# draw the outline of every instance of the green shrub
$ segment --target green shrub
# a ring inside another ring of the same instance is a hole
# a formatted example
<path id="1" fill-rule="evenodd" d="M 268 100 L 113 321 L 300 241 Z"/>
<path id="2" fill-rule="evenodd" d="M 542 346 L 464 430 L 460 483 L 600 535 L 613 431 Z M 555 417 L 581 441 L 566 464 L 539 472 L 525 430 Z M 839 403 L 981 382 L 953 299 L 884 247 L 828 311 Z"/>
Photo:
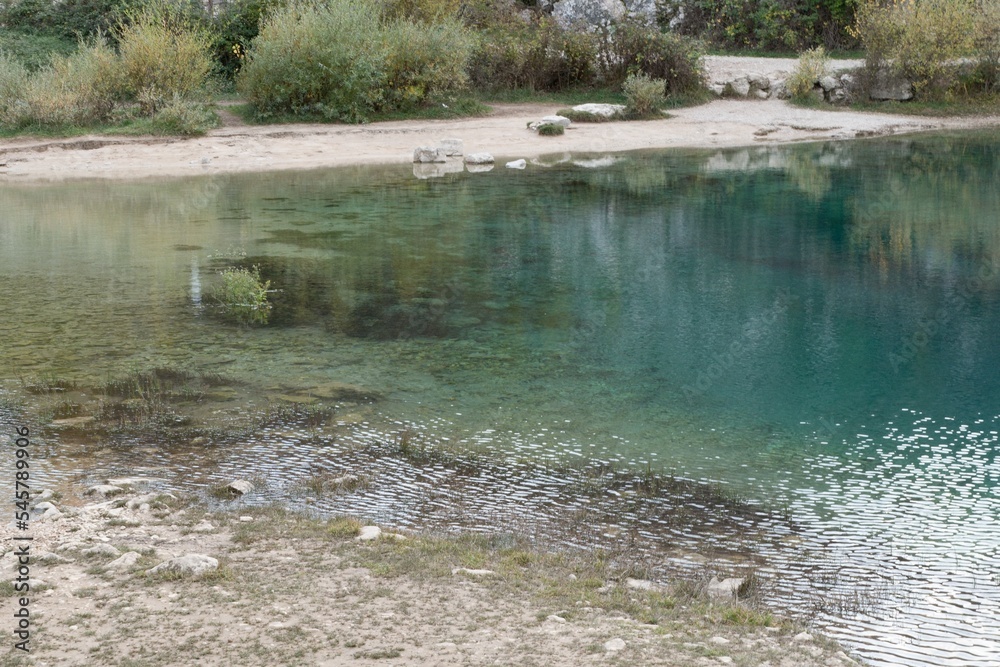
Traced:
<path id="1" fill-rule="evenodd" d="M 469 64 L 469 76 L 473 87 L 482 90 L 507 90 L 523 88 L 542 91 L 560 90 L 571 87 L 584 87 L 594 84 L 596 77 L 594 65 L 597 58 L 597 40 L 594 34 L 565 30 L 551 17 L 535 17 L 529 24 L 522 21 L 505 25 L 494 24 L 491 28 L 482 30 Z"/>
<path id="2" fill-rule="evenodd" d="M 77 40 L 55 36 L 27 33 L 15 30 L 0 29 L 0 49 L 18 61 L 32 72 L 48 65 L 53 55 L 69 55 L 76 50 Z"/>
<path id="3" fill-rule="evenodd" d="M 378 13 L 372 3 L 363 1 L 331 0 L 326 6 L 298 6 L 279 9 L 267 19 L 253 43 L 237 79 L 238 88 L 261 116 L 279 113 L 315 115 L 352 122 L 362 121 L 382 100 L 382 92 L 385 87 L 387 55 Z"/>
<path id="4" fill-rule="evenodd" d="M 233 268 L 224 270 L 221 274 L 221 284 L 209 294 L 218 306 L 221 313 L 225 318 L 245 325 L 266 324 L 270 315 L 271 305 L 267 296 L 271 281 L 261 281 L 259 267 L 254 266 L 249 269 L 243 268 Z"/>
<path id="5" fill-rule="evenodd" d="M 670 94 L 687 92 L 702 87 L 703 75 L 700 47 L 696 42 L 676 34 L 659 32 L 656 28 L 634 19 L 626 19 L 601 29 L 599 38 L 598 64 L 602 78 L 607 85 L 621 85 L 633 72 L 640 72 L 652 78 L 665 80 L 665 91 Z"/>
<path id="6" fill-rule="evenodd" d="M 134 99 L 139 100 L 145 113 L 152 114 L 175 95 L 189 96 L 203 88 L 213 65 L 210 55 L 211 38 L 205 27 L 194 20 L 188 10 L 180 6 L 163 3 L 147 5 L 137 10 L 129 10 L 117 27 L 120 55 L 125 91 Z"/>
<path id="7" fill-rule="evenodd" d="M 50 0 L 11 0 L 3 3 L 0 13 L 0 22 L 9 29 L 61 38 L 74 42 L 82 37 L 89 37 L 101 32 L 106 32 L 114 25 L 116 13 L 124 6 L 123 0 L 61 0 L 57 3 Z"/>
<path id="8" fill-rule="evenodd" d="M 979 61 L 973 75 L 985 92 L 990 93 L 1000 91 L 1000 0 L 980 0 L 977 7 L 976 19 L 975 47 Z"/>
<path id="9" fill-rule="evenodd" d="M 20 62 L 3 51 L 0 51 L 0 125 L 7 127 L 16 126 L 22 113 L 27 104 L 25 100 L 27 89 L 28 72 Z"/>
<path id="10" fill-rule="evenodd" d="M 706 38 L 716 46 L 729 49 L 762 49 L 776 51 L 799 51 L 810 47 L 823 46 L 830 48 L 853 48 L 856 43 L 849 30 L 854 21 L 857 0 L 662 0 L 658 3 L 660 24 L 683 34 Z"/>
<path id="11" fill-rule="evenodd" d="M 626 99 L 626 113 L 631 116 L 646 117 L 659 110 L 665 103 L 665 95 L 666 81 L 662 79 L 654 79 L 643 73 L 628 75 L 622 86 Z"/>
<path id="12" fill-rule="evenodd" d="M 49 66 L 29 75 L 7 61 L 1 67 L 6 73 L 0 79 L 9 80 L 6 84 L 0 82 L 0 95 L 5 96 L 3 124 L 14 127 L 80 125 L 104 121 L 108 118 L 120 96 L 120 71 L 114 51 L 101 39 L 81 44 L 77 52 L 69 56 L 54 56 Z M 16 85 L 9 82 L 10 76 L 24 76 L 23 83 Z"/>
<path id="13" fill-rule="evenodd" d="M 429 24 L 419 24 L 403 19 L 397 19 L 385 26 L 383 38 L 387 46 L 385 107 L 406 108 L 421 104 L 430 97 L 459 90 L 468 84 L 467 66 L 473 47 L 473 38 L 470 32 L 455 19 L 445 19 Z"/>
<path id="14" fill-rule="evenodd" d="M 956 84 L 959 71 L 954 65 L 957 59 L 976 54 L 977 33 L 976 0 L 897 0 L 887 5 L 878 0 L 866 0 L 858 7 L 856 22 L 853 31 L 865 48 L 867 77 L 870 81 L 880 71 L 888 70 L 913 82 L 916 95 L 936 98 L 946 93 Z"/>
<path id="15" fill-rule="evenodd" d="M 559 136 L 564 134 L 565 129 L 563 125 L 555 123 L 545 123 L 537 127 L 537 133 L 541 136 Z"/>
<path id="16" fill-rule="evenodd" d="M 819 80 L 827 74 L 829 59 L 823 47 L 816 47 L 801 54 L 795 68 L 788 78 L 786 83 L 793 98 L 800 100 L 806 99 L 810 94 Z"/>
<path id="17" fill-rule="evenodd" d="M 210 129 L 218 126 L 219 122 L 218 116 L 205 104 L 185 100 L 176 94 L 171 101 L 162 106 L 151 119 L 153 128 L 165 134 L 192 136 L 202 135 Z"/>

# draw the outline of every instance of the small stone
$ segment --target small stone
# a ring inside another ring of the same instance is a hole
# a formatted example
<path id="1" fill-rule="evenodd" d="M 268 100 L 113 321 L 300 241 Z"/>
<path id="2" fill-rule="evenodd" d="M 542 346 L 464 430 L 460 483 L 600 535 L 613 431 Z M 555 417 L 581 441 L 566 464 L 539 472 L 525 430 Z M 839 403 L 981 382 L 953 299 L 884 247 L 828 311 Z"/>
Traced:
<path id="1" fill-rule="evenodd" d="M 807 632 L 801 632 L 793 637 L 793 641 L 798 642 L 809 642 L 813 641 L 813 636 Z"/>
<path id="2" fill-rule="evenodd" d="M 717 96 L 722 97 L 725 91 L 725 85 L 720 83 L 713 83 L 708 85 L 708 89 Z"/>
<path id="3" fill-rule="evenodd" d="M 770 92 L 766 90 L 756 90 L 753 95 L 758 99 L 765 100 L 770 97 Z"/>
<path id="4" fill-rule="evenodd" d="M 192 532 L 205 533 L 215 532 L 215 526 L 206 520 L 203 520 L 190 529 Z"/>
<path id="5" fill-rule="evenodd" d="M 506 168 L 515 169 L 520 169 L 522 170 L 526 168 L 526 160 L 521 159 L 505 163 Z"/>
<path id="6" fill-rule="evenodd" d="M 123 493 L 125 491 L 121 487 L 107 484 L 102 484 L 89 487 L 84 493 L 85 496 L 94 495 L 99 495 L 105 497 L 109 497 Z"/>
<path id="7" fill-rule="evenodd" d="M 251 516 L 245 515 L 243 515 L 239 517 L 239 521 L 242 522 L 248 523 L 249 522 L 253 522 L 254 518 Z"/>
<path id="8" fill-rule="evenodd" d="M 716 636 L 709 639 L 708 642 L 712 644 L 721 645 L 725 645 L 730 643 L 730 640 L 724 637 Z"/>
<path id="9" fill-rule="evenodd" d="M 234 480 L 228 484 L 226 488 L 231 492 L 237 495 L 245 495 L 251 493 L 254 489 L 254 485 L 250 482 L 246 480 Z"/>
<path id="10" fill-rule="evenodd" d="M 444 153 L 445 156 L 462 156 L 464 148 L 463 141 L 459 139 L 442 139 L 439 143 L 438 150 Z"/>
<path id="11" fill-rule="evenodd" d="M 717 577 L 713 577 L 708 584 L 707 591 L 709 597 L 716 599 L 730 599 L 736 596 L 739 589 L 743 584 L 745 580 L 742 578 L 728 578 L 720 581 Z"/>
<path id="12" fill-rule="evenodd" d="M 365 526 L 360 529 L 359 533 L 355 539 L 362 541 L 369 541 L 377 539 L 381 536 L 381 529 L 377 526 Z"/>
<path id="13" fill-rule="evenodd" d="M 452 573 L 454 575 L 463 574 L 471 576 L 489 576 L 495 574 L 494 571 L 485 569 L 473 569 L 462 567 L 457 568 L 453 568 Z"/>
<path id="14" fill-rule="evenodd" d="M 626 647 L 626 643 L 623 639 L 619 638 L 614 638 L 604 643 L 603 647 L 605 651 L 610 652 L 616 652 L 622 650 Z"/>
<path id="15" fill-rule="evenodd" d="M 41 563 L 48 565 L 55 565 L 75 562 L 71 559 L 69 559 L 52 552 L 44 551 L 33 557 L 35 561 Z"/>
<path id="16" fill-rule="evenodd" d="M 217 569 L 219 564 L 218 560 L 209 556 L 200 554 L 188 554 L 161 563 L 147 571 L 147 574 L 155 574 L 169 572 L 176 572 L 181 574 L 194 576 Z"/>
<path id="17" fill-rule="evenodd" d="M 626 586 L 633 589 L 650 591 L 655 589 L 655 585 L 652 581 L 632 578 L 626 578 Z"/>
<path id="18" fill-rule="evenodd" d="M 546 617 L 546 621 L 555 623 L 562 624 L 568 623 L 566 619 L 560 616 L 554 614 Z"/>
<path id="19" fill-rule="evenodd" d="M 105 566 L 105 570 L 110 571 L 128 571 L 137 563 L 141 556 L 138 552 L 131 551 L 123 554 L 120 557 L 109 563 Z"/>
<path id="20" fill-rule="evenodd" d="M 116 558 L 122 555 L 122 553 L 109 544 L 96 544 L 80 552 L 85 556 L 113 556 Z"/>
<path id="21" fill-rule="evenodd" d="M 492 165 L 494 162 L 494 157 L 488 153 L 472 153 L 464 156 L 464 161 L 466 165 Z"/>

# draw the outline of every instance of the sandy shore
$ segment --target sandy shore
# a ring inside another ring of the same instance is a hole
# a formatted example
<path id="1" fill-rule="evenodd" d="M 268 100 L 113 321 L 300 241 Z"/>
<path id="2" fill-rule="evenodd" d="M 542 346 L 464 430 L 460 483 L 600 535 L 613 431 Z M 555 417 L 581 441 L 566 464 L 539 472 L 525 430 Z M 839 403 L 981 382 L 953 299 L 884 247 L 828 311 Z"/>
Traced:
<path id="1" fill-rule="evenodd" d="M 1000 127 L 1000 116 L 965 118 L 938 118 L 798 108 L 783 101 L 717 100 L 707 104 L 673 111 L 673 117 L 658 121 L 575 124 L 561 137 L 541 137 L 526 129 L 526 123 L 557 111 L 558 105 L 536 104 L 497 105 L 489 116 L 451 120 L 382 122 L 356 126 L 311 124 L 252 126 L 230 124 L 193 139 L 95 135 L 58 140 L 22 138 L 0 142 L 0 183 L 97 178 L 122 179 L 333 167 L 368 164 L 411 163 L 414 148 L 448 138 L 462 139 L 466 152 L 490 152 L 501 167 L 504 160 L 535 157 L 553 153 L 598 153 L 667 148 L 705 148 L 849 138 L 947 129 Z"/>

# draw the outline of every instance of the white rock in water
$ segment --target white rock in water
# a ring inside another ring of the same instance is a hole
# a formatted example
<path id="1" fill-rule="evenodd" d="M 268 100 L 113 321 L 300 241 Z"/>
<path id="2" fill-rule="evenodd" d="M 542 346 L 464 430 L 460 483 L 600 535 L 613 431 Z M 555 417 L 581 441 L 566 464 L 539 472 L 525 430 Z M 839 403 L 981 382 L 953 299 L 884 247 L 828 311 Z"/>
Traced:
<path id="1" fill-rule="evenodd" d="M 616 652 L 622 650 L 626 647 L 626 643 L 623 639 L 619 638 L 614 638 L 604 643 L 603 648 L 604 646 L 605 651 L 612 652 Z"/>
<path id="2" fill-rule="evenodd" d="M 381 529 L 376 526 L 365 526 L 360 529 L 359 535 L 355 539 L 362 541 L 369 541 L 377 539 L 381 536 Z"/>
<path id="3" fill-rule="evenodd" d="M 459 139 L 442 139 L 439 143 L 438 150 L 442 152 L 446 156 L 462 156 L 464 148 L 463 141 Z"/>
<path id="4" fill-rule="evenodd" d="M 570 119 L 563 116 L 557 115 L 550 115 L 542 118 L 540 122 L 543 124 L 549 124 L 560 125 L 565 128 L 569 127 L 571 123 Z"/>
<path id="5" fill-rule="evenodd" d="M 234 480 L 227 485 L 227 489 L 239 495 L 243 495 L 251 493 L 254 489 L 253 483 L 246 480 Z"/>
<path id="6" fill-rule="evenodd" d="M 446 162 L 446 157 L 443 151 L 434 147 L 419 147 L 414 150 L 413 159 L 413 163 L 433 163 Z"/>
<path id="7" fill-rule="evenodd" d="M 526 169 L 526 161 L 523 159 L 513 161 L 505 163 L 506 168 L 515 169 Z"/>
<path id="8" fill-rule="evenodd" d="M 197 575 L 217 569 L 219 564 L 218 560 L 209 556 L 200 554 L 188 554 L 183 556 L 171 559 L 156 566 L 147 571 L 147 574 L 156 574 L 164 572 L 176 572 L 187 575 Z"/>
<path id="9" fill-rule="evenodd" d="M 492 165 L 494 162 L 494 157 L 488 153 L 473 153 L 464 156 L 464 161 L 466 165 Z"/>

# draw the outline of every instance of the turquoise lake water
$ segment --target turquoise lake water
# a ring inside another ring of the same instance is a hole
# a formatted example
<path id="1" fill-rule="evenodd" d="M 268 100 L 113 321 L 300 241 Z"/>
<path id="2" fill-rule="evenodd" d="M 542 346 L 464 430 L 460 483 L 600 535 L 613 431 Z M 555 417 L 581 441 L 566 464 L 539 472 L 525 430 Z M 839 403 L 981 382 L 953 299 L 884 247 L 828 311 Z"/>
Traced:
<path id="1" fill-rule="evenodd" d="M 367 442 L 406 427 L 432 446 L 483 448 L 546 460 L 610 459 L 725 484 L 745 496 L 787 509 L 802 529 L 796 546 L 773 553 L 774 576 L 791 582 L 780 603 L 803 611 L 812 590 L 831 595 L 814 622 L 876 665 L 1000 665 L 1000 181 L 1000 135 L 979 133 L 725 150 L 550 158 L 527 168 L 417 180 L 407 167 L 191 178 L 159 182 L 0 186 L 0 277 L 4 284 L 0 384 L 10 405 L 37 400 L 23 391 L 30 378 L 68 378 L 88 387 L 131 369 L 169 366 L 221 373 L 240 382 L 239 391 L 212 393 L 197 406 L 199 420 L 234 418 L 253 407 L 328 395 L 337 382 L 377 392 L 381 401 L 341 409 L 338 442 Z M 154 441 L 95 454 L 50 431 L 47 480 L 97 478 L 107 471 L 154 469 L 180 485 L 203 487 L 238 473 L 267 476 L 278 497 L 323 451 L 306 432 L 279 430 L 253 442 L 174 454 Z M 274 309 L 267 327 L 243 328 L 215 318 L 209 295 L 222 268 L 257 265 L 273 289 Z M 354 508 L 405 522 L 405 511 L 370 499 Z M 866 603 L 845 604 L 859 590 Z"/>

